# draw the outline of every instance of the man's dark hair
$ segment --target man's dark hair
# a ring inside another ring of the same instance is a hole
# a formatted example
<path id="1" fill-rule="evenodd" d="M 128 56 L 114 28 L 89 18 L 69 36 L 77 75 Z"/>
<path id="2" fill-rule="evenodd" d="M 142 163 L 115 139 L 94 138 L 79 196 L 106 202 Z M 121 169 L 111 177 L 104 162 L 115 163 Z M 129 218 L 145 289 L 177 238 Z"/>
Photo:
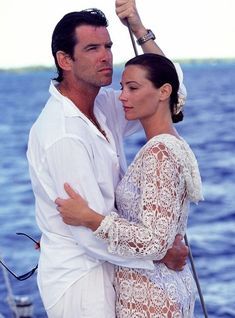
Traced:
<path id="1" fill-rule="evenodd" d="M 63 71 L 58 64 L 56 54 L 58 51 L 62 51 L 69 55 L 73 60 L 74 52 L 74 48 L 77 43 L 77 40 L 75 35 L 75 31 L 76 27 L 83 25 L 88 25 L 102 27 L 108 27 L 108 22 L 103 12 L 101 10 L 95 9 L 88 9 L 76 12 L 71 12 L 65 15 L 57 24 L 53 32 L 51 46 L 52 52 L 57 70 L 58 76 L 54 79 L 60 82 L 63 80 Z"/>

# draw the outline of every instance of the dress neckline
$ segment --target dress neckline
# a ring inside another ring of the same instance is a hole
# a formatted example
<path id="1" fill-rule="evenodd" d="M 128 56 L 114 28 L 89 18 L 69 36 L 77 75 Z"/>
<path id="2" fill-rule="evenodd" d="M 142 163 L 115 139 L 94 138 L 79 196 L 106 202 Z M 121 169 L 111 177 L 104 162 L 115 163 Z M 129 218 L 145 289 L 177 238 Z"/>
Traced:
<path id="1" fill-rule="evenodd" d="M 169 136 L 171 138 L 175 139 L 180 142 L 183 142 L 184 144 L 185 140 L 180 136 L 180 138 L 176 137 L 176 136 L 169 133 L 162 133 L 157 135 L 156 135 L 150 138 L 146 143 L 146 144 L 150 142 L 152 140 L 159 137 L 165 137 L 163 136 L 167 137 Z"/>

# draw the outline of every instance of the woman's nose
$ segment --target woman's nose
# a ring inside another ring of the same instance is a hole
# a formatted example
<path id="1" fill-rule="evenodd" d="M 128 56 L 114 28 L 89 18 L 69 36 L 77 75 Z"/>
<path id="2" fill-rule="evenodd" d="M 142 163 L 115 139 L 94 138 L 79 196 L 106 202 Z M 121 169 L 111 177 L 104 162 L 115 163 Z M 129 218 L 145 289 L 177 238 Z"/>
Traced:
<path id="1" fill-rule="evenodd" d="M 122 90 L 120 95 L 119 96 L 119 100 L 122 101 L 126 100 L 126 95 L 124 91 L 125 90 Z"/>

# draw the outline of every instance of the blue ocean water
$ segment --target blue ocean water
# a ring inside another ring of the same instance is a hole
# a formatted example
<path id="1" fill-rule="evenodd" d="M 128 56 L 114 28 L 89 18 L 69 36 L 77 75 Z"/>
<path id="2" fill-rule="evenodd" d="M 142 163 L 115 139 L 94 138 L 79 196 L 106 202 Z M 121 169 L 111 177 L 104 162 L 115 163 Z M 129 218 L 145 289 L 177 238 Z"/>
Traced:
<path id="1" fill-rule="evenodd" d="M 205 200 L 198 205 L 192 205 L 187 235 L 189 240 L 208 313 L 210 318 L 226 318 L 235 317 L 235 228 L 234 224 L 235 214 L 234 194 L 235 188 L 235 62 L 217 62 L 212 63 L 183 63 L 184 79 L 188 92 L 184 122 L 177 124 L 179 132 L 189 143 L 197 156 L 203 181 L 203 188 Z M 36 71 L 8 72 L 0 72 L 0 183 L 1 187 L 0 204 L 0 253 L 4 260 L 15 273 L 21 274 L 31 269 L 37 262 L 39 252 L 35 250 L 33 244 L 25 238 L 16 236 L 15 232 L 25 232 L 37 239 L 41 236 L 34 220 L 34 201 L 29 178 L 27 163 L 25 155 L 29 130 L 48 97 L 48 89 L 50 78 L 54 76 L 53 72 L 48 70 L 38 70 Z M 9 276 L 14 295 L 30 295 L 34 305 L 34 317 L 46 317 L 39 295 L 35 275 L 26 281 L 20 282 Z M 129 163 L 144 141 L 144 134 L 138 134 L 126 140 L 126 151 Z M 7 290 L 2 271 L 0 267 L 0 313 L 6 317 L 12 317 L 6 300 Z M 115 69 L 114 86 L 119 88 L 120 69 Z M 196 317 L 203 317 L 199 301 L 197 302 L 196 311 Z"/>

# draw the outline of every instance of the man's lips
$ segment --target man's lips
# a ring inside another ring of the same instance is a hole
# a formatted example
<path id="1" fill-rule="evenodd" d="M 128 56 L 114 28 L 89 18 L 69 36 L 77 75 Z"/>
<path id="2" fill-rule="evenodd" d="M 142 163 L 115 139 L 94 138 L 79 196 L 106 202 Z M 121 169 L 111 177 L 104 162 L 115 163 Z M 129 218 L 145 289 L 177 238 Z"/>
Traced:
<path id="1" fill-rule="evenodd" d="M 106 67 L 99 69 L 99 72 L 111 72 L 114 70 L 110 67 Z"/>

